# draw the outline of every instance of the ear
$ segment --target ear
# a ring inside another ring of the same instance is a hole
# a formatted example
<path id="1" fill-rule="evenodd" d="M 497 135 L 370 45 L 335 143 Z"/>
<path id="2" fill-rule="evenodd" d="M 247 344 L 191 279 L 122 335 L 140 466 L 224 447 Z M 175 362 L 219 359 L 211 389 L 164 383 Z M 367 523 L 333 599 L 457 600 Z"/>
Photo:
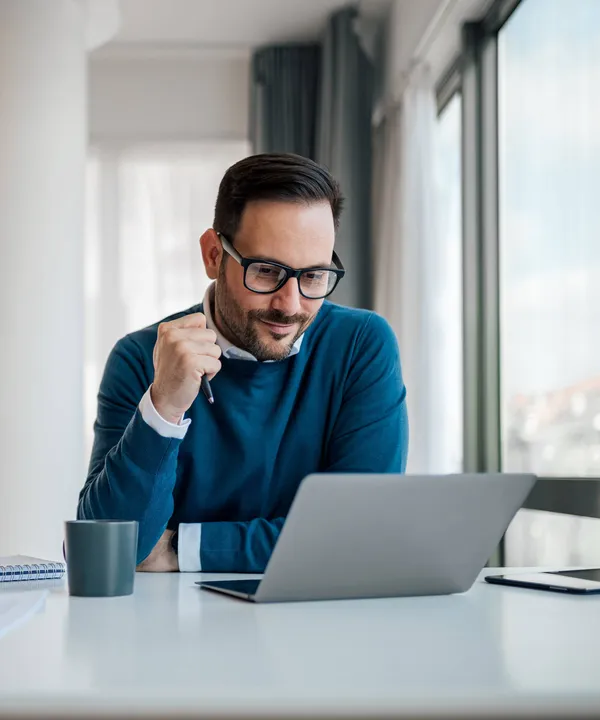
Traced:
<path id="1" fill-rule="evenodd" d="M 223 254 L 223 249 L 217 234 L 214 229 L 210 228 L 204 232 L 200 239 L 200 243 L 204 265 L 209 279 L 213 280 L 217 279 Z"/>

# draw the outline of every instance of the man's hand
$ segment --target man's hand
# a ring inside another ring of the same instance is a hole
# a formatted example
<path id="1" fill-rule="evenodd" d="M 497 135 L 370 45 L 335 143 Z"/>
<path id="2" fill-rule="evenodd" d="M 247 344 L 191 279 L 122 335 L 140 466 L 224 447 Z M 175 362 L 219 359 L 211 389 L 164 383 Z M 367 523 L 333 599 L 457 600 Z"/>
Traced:
<path id="1" fill-rule="evenodd" d="M 153 357 L 155 376 L 150 392 L 153 405 L 162 418 L 175 424 L 179 423 L 184 414 L 190 407 L 198 395 L 202 377 L 206 374 L 209 380 L 221 369 L 220 357 L 221 351 L 216 342 L 216 333 L 212 330 L 206 329 L 206 317 L 201 313 L 194 313 L 167 323 L 161 323 L 158 328 L 157 340 L 154 348 Z"/>
<path id="2" fill-rule="evenodd" d="M 171 546 L 171 539 L 174 533 L 174 530 L 165 530 L 150 554 L 144 561 L 137 566 L 137 571 L 146 572 L 175 572 L 179 571 L 178 558 Z"/>

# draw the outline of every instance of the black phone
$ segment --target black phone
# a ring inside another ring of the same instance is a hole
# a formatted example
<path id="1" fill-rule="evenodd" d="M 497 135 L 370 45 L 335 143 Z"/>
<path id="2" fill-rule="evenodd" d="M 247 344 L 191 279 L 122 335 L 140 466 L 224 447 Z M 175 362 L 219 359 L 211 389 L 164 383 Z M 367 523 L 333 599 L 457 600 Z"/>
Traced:
<path id="1" fill-rule="evenodd" d="M 575 594 L 600 594 L 600 568 L 579 570 L 570 570 L 554 572 L 526 573 L 513 573 L 505 575 L 495 575 L 486 576 L 485 580 L 489 583 L 534 589 Z"/>

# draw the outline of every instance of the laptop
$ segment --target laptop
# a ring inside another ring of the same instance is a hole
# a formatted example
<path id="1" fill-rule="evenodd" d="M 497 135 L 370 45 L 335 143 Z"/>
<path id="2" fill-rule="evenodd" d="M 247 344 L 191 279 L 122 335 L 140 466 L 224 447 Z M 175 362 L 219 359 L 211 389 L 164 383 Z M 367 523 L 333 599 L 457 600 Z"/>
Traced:
<path id="1" fill-rule="evenodd" d="M 378 474 L 312 474 L 302 481 L 263 576 L 261 580 L 199 581 L 201 589 L 227 594 L 256 603 L 451 594 L 465 592 L 470 588 L 496 548 L 513 517 L 523 504 L 535 482 L 535 476 L 528 474 L 468 474 L 437 476 Z"/>

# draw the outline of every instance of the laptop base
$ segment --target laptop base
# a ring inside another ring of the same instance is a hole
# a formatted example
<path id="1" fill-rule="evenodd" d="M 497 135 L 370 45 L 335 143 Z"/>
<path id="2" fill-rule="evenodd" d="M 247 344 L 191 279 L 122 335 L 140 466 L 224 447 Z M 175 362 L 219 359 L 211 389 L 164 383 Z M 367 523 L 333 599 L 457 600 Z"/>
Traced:
<path id="1" fill-rule="evenodd" d="M 224 593 L 249 601 L 254 602 L 256 593 L 261 580 L 234 580 L 232 581 L 196 582 L 202 589 L 220 593 Z"/>

